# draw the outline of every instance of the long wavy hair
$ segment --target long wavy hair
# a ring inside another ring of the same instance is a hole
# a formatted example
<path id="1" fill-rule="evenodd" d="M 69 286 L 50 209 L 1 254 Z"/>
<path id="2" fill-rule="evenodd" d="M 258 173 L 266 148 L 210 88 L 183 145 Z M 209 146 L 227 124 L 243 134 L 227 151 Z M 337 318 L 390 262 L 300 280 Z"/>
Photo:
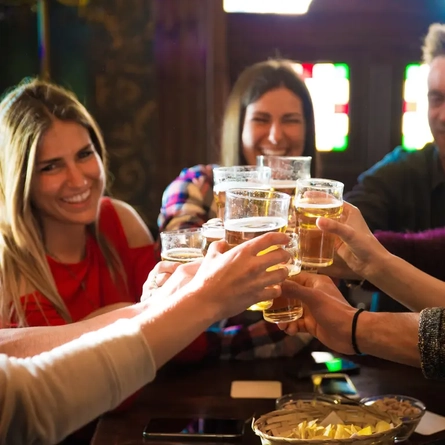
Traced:
<path id="1" fill-rule="evenodd" d="M 68 322 L 72 321 L 68 310 L 58 291 L 46 258 L 46 254 L 39 216 L 31 201 L 31 187 L 36 159 L 36 152 L 43 135 L 50 127 L 55 118 L 64 121 L 75 122 L 88 130 L 92 142 L 106 170 L 107 164 L 104 141 L 98 126 L 94 119 L 72 93 L 59 86 L 41 80 L 27 79 L 5 94 L 0 104 L 0 321 L 3 326 L 13 324 L 19 327 L 26 326 L 25 312 L 20 297 L 38 290 L 51 302 L 62 317 Z M 86 227 L 97 240 L 113 275 L 122 270 L 119 259 L 111 246 L 107 244 L 99 232 L 96 222 Z"/>
<path id="2" fill-rule="evenodd" d="M 292 67 L 292 61 L 283 59 L 284 60 L 270 60 L 257 63 L 245 69 L 238 78 L 229 96 L 225 110 L 222 129 L 220 164 L 225 166 L 238 165 L 246 165 L 247 162 L 243 154 L 243 147 L 241 138 L 247 105 L 255 102 L 267 92 L 282 87 L 287 88 L 300 98 L 302 102 L 305 121 L 305 142 L 302 156 L 312 156 L 311 171 L 314 176 L 316 171 L 315 127 L 313 105 L 309 92 L 304 82 Z"/>

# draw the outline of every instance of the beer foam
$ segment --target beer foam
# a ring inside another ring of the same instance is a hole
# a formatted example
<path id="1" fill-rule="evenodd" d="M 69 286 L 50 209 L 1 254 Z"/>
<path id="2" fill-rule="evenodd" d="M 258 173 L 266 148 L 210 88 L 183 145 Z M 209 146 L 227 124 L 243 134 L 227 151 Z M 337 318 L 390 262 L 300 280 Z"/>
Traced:
<path id="1" fill-rule="evenodd" d="M 287 220 L 281 217 L 267 216 L 258 216 L 256 217 L 250 217 L 230 220 L 224 221 L 224 226 L 225 230 L 237 232 L 266 232 L 275 231 L 287 225 Z"/>
<path id="2" fill-rule="evenodd" d="M 203 257 L 203 253 L 201 249 L 197 248 L 179 247 L 181 248 L 173 248 L 163 252 L 161 252 L 161 256 L 163 260 L 169 261 L 180 262 L 184 263 L 193 261 Z"/>
<path id="3" fill-rule="evenodd" d="M 270 186 L 277 189 L 284 188 L 296 188 L 296 180 L 280 180 L 274 179 L 270 181 Z"/>
<path id="4" fill-rule="evenodd" d="M 239 188 L 249 188 L 253 189 L 266 190 L 271 187 L 267 184 L 258 183 L 250 181 L 226 181 L 218 184 L 214 185 L 214 193 L 224 192 L 230 189 Z"/>
<path id="5" fill-rule="evenodd" d="M 297 201 L 299 200 L 295 200 L 295 207 L 297 208 L 308 209 L 328 209 L 342 207 L 343 205 L 343 201 L 335 199 L 330 202 L 326 203 L 316 203 L 308 202 L 303 200 Z"/>
<path id="6" fill-rule="evenodd" d="M 203 229 L 203 236 L 207 237 L 205 238 L 219 239 L 223 239 L 225 236 L 225 229 L 223 228 L 209 228 L 211 229 L 205 228 L 207 229 Z"/>

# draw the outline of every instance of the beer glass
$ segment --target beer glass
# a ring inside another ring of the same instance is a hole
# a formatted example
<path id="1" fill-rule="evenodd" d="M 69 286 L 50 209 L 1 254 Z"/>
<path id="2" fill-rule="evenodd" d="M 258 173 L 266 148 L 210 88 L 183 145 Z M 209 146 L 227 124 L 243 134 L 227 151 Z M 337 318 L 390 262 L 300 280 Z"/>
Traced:
<path id="1" fill-rule="evenodd" d="M 334 251 L 335 235 L 322 232 L 316 225 L 316 221 L 318 217 L 323 217 L 335 219 L 339 219 L 342 213 L 343 207 L 343 193 L 344 183 L 332 180 L 315 178 L 317 179 L 301 179 L 297 180 L 296 194 L 294 202 L 295 207 L 296 231 L 299 235 L 300 239 L 301 257 L 303 267 L 314 268 L 327 267 L 333 263 Z"/>
<path id="2" fill-rule="evenodd" d="M 293 298 L 288 298 L 280 296 L 274 299 L 271 306 L 263 310 L 263 317 L 266 321 L 274 323 L 287 322 L 295 321 L 303 316 L 303 309 L 300 301 Z M 291 254 L 292 258 L 290 262 L 286 266 L 289 272 L 289 278 L 301 272 L 301 258 L 298 234 L 292 233 L 288 234 L 291 238 L 290 242 L 285 246 L 283 248 Z"/>
<path id="3" fill-rule="evenodd" d="M 231 248 L 244 242 L 269 232 L 285 232 L 287 225 L 290 200 L 290 196 L 286 194 L 272 191 L 247 189 L 231 189 L 226 192 L 226 202 L 224 226 L 225 230 L 225 239 Z M 249 310 L 262 310 L 271 308 L 273 301 L 268 301 L 260 302 L 250 307 Z M 292 258 L 289 265 L 276 265 L 269 269 L 270 270 L 279 267 L 287 267 L 291 272 L 293 267 L 298 266 L 296 262 L 300 260 L 295 255 Z M 258 254 L 264 254 L 274 249 L 278 248 L 278 246 L 272 246 Z M 293 244 L 289 248 L 300 250 L 298 245 Z"/>
<path id="4" fill-rule="evenodd" d="M 271 170 L 269 167 L 253 166 L 235 166 L 231 167 L 218 167 L 213 169 L 214 187 L 213 186 L 214 197 L 217 208 L 217 217 L 223 219 L 224 219 L 225 211 L 226 191 L 231 188 L 244 188 L 269 189 L 269 185 L 271 176 Z"/>
<path id="5" fill-rule="evenodd" d="M 289 218 L 287 232 L 294 232 L 296 224 L 293 208 L 293 204 L 296 187 L 296 183 L 298 179 L 306 179 L 310 178 L 311 174 L 310 170 L 312 157 L 308 156 L 298 156 L 294 157 L 290 156 L 276 156 L 270 155 L 266 156 L 262 155 L 256 157 L 258 166 L 267 166 L 271 168 L 271 179 L 270 183 L 271 189 L 277 191 L 289 194 L 291 197 L 291 203 L 289 211 Z"/>
<path id="6" fill-rule="evenodd" d="M 211 243 L 225 238 L 225 232 L 223 222 L 220 218 L 212 218 L 202 225 L 202 233 L 205 239 L 205 243 L 203 251 L 204 255 L 206 254 Z"/>
<path id="7" fill-rule="evenodd" d="M 196 260 L 204 256 L 204 249 L 206 240 L 202 232 L 202 228 L 190 228 L 173 231 L 160 232 L 161 242 L 161 256 L 162 260 L 175 261 L 175 262 L 186 263 Z"/>

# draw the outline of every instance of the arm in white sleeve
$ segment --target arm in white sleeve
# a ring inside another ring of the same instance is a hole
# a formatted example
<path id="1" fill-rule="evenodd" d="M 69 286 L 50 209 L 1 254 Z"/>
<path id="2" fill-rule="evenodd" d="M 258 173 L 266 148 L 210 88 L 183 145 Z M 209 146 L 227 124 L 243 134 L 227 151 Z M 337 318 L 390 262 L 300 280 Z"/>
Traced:
<path id="1" fill-rule="evenodd" d="M 69 434 L 104 412 L 116 407 L 126 398 L 155 377 L 156 368 L 152 354 L 138 325 L 129 320 L 121 320 L 96 332 L 91 332 L 72 342 L 68 343 L 53 350 L 30 358 L 21 359 L 0 355 L 0 443 L 9 445 L 20 444 L 56 444 Z"/>

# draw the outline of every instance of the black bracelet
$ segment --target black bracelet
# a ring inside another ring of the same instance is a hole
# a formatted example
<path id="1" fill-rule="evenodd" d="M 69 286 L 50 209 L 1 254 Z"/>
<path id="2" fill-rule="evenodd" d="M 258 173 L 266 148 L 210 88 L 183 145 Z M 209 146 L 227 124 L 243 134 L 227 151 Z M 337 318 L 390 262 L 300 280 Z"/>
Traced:
<path id="1" fill-rule="evenodd" d="M 351 341 L 354 352 L 358 355 L 363 355 L 359 349 L 357 344 L 356 337 L 356 330 L 358 317 L 360 313 L 364 311 L 364 309 L 360 307 L 355 313 L 353 317 L 352 324 Z"/>

